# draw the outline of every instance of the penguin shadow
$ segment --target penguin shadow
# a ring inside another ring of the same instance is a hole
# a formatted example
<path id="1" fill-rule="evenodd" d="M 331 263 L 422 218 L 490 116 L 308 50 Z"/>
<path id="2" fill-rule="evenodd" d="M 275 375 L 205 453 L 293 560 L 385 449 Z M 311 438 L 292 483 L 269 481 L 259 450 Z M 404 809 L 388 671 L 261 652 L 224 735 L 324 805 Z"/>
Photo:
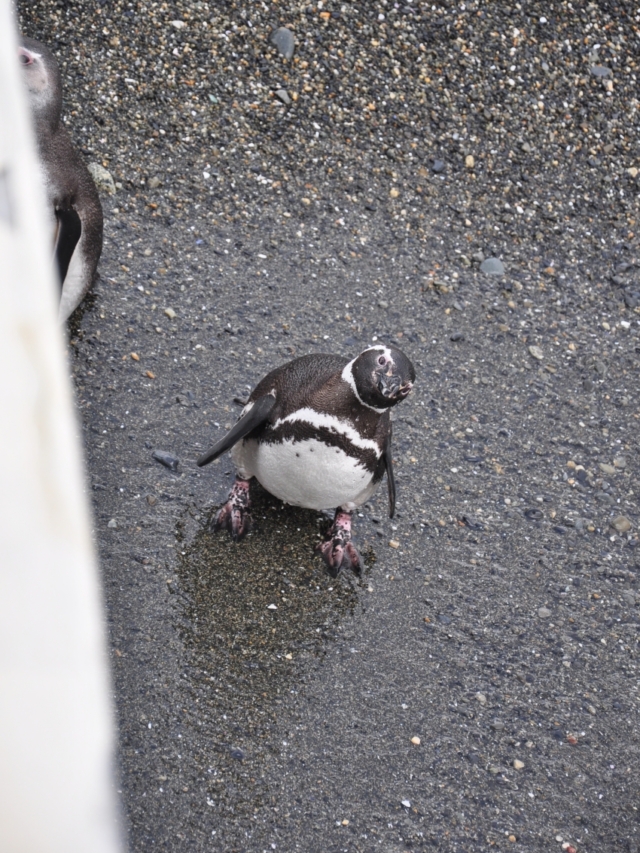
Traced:
<path id="1" fill-rule="evenodd" d="M 82 325 L 84 317 L 93 313 L 98 302 L 98 296 L 94 288 L 92 288 L 73 312 L 67 321 L 68 340 L 77 340 L 83 334 Z"/>
<path id="2" fill-rule="evenodd" d="M 213 533 L 210 527 L 218 508 L 210 511 L 190 542 L 181 541 L 176 568 L 180 616 L 176 627 L 194 662 L 191 671 L 195 673 L 225 672 L 247 691 L 263 699 L 275 698 L 287 684 L 297 679 L 301 662 L 307 672 L 311 661 L 320 657 L 338 633 L 341 622 L 353 615 L 359 599 L 359 590 L 367 585 L 364 580 L 370 570 L 366 563 L 362 579 L 345 572 L 332 579 L 313 550 L 331 521 L 317 512 L 284 505 L 258 486 L 252 485 L 252 532 L 238 544 L 224 531 Z"/>

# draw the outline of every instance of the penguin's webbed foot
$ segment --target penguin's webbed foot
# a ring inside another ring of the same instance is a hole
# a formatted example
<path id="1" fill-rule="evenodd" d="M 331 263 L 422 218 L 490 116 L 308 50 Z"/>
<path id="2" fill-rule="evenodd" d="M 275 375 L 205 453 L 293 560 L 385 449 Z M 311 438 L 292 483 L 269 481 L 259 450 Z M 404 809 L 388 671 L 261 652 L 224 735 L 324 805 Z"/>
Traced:
<path id="1" fill-rule="evenodd" d="M 364 567 L 361 556 L 351 541 L 351 513 L 338 509 L 335 515 L 333 523 L 327 532 L 324 541 L 316 546 L 316 551 L 320 553 L 332 577 L 336 577 L 342 569 L 351 568 L 356 575 L 360 575 Z"/>
<path id="2" fill-rule="evenodd" d="M 251 526 L 249 481 L 237 476 L 227 501 L 218 512 L 212 526 L 214 532 L 224 529 L 228 530 L 234 542 L 241 540 L 250 531 Z"/>

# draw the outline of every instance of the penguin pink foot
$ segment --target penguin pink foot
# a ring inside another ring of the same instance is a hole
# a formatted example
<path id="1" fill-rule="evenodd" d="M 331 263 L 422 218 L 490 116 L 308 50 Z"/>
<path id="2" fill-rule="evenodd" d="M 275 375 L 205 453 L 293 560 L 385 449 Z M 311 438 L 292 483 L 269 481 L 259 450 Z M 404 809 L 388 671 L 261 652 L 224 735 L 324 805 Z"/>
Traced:
<path id="1" fill-rule="evenodd" d="M 361 556 L 351 541 L 351 513 L 338 509 L 335 515 L 333 524 L 326 533 L 324 542 L 318 544 L 315 550 L 320 553 L 332 577 L 336 577 L 342 569 L 351 568 L 355 574 L 360 575 L 364 566 Z"/>
<path id="2" fill-rule="evenodd" d="M 242 539 L 249 531 L 251 527 L 250 502 L 250 481 L 237 476 L 227 501 L 218 512 L 212 526 L 215 533 L 224 528 L 230 532 L 232 539 L 236 542 Z"/>

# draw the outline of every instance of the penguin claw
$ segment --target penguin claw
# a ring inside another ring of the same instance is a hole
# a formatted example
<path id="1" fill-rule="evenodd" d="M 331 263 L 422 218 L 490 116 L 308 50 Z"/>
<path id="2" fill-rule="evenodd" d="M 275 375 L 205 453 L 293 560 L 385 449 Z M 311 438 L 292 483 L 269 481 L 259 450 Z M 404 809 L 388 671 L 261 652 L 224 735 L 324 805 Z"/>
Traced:
<path id="1" fill-rule="evenodd" d="M 228 530 L 234 543 L 240 541 L 250 531 L 252 523 L 250 508 L 249 481 L 237 477 L 228 499 L 218 512 L 212 526 L 214 532 L 224 529 Z"/>
<path id="2" fill-rule="evenodd" d="M 328 530 L 324 541 L 318 544 L 315 549 L 322 557 L 327 567 L 329 574 L 336 578 L 341 570 L 350 568 L 356 575 L 360 575 L 364 567 L 363 561 L 360 554 L 351 541 L 351 514 L 337 509 L 332 526 Z"/>

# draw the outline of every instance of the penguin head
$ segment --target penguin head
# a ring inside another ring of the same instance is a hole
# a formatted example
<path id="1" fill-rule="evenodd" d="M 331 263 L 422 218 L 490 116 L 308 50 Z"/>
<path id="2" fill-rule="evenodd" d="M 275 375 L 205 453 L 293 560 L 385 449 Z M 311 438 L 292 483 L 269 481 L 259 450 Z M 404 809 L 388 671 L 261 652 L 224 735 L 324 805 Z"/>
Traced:
<path id="1" fill-rule="evenodd" d="M 57 62 L 52 52 L 44 45 L 32 39 L 24 37 L 18 49 L 18 57 L 22 70 L 33 115 L 36 122 L 43 122 L 50 125 L 54 130 L 60 119 L 62 104 L 62 88 L 60 72 Z"/>
<path id="2" fill-rule="evenodd" d="M 403 352 L 393 346 L 375 345 L 362 352 L 352 363 L 351 370 L 358 398 L 365 404 L 376 409 L 384 409 L 392 407 L 405 398 L 412 390 L 415 379 L 415 370 L 412 363 Z"/>

